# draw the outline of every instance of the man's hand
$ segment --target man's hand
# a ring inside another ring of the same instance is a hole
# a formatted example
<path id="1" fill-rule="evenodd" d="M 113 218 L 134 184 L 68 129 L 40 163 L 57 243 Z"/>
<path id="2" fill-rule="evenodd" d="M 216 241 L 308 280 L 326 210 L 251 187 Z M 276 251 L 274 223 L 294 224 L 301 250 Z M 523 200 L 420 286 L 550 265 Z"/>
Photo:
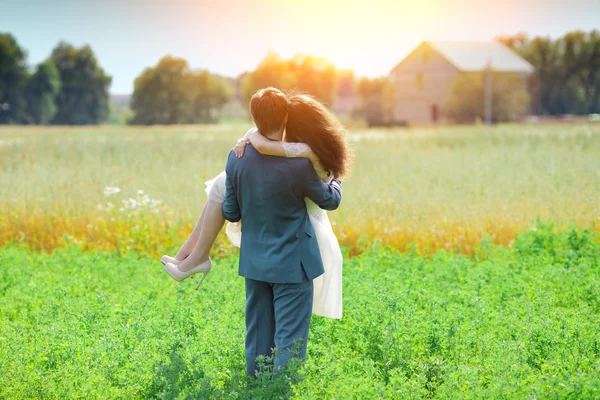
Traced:
<path id="1" fill-rule="evenodd" d="M 233 149 L 235 154 L 237 158 L 241 158 L 244 154 L 245 150 L 245 148 L 249 143 L 250 145 L 250 140 L 245 138 L 240 138 L 237 142 Z"/>

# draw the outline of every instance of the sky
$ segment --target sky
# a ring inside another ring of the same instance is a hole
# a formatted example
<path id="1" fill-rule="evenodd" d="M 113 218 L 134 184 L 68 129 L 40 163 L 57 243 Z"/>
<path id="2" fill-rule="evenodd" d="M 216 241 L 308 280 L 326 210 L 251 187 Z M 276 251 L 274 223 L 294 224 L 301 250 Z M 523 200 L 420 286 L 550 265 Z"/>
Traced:
<path id="1" fill-rule="evenodd" d="M 301 53 L 328 58 L 339 68 L 353 69 L 358 76 L 384 76 L 423 40 L 489 40 L 501 34 L 513 34 L 523 31 L 532 36 L 540 35 L 558 37 L 569 31 L 600 29 L 600 0 L 360 0 L 73 0 L 0 0 L 0 32 L 10 32 L 28 53 L 28 64 L 32 66 L 46 59 L 59 41 L 66 41 L 78 47 L 87 44 L 91 45 L 102 67 L 113 79 L 110 91 L 113 95 L 133 93 L 133 80 L 147 67 L 156 65 L 159 59 L 168 54 L 185 58 L 193 69 L 204 69 L 226 76 L 233 76 L 254 69 L 270 50 L 285 58 Z"/>

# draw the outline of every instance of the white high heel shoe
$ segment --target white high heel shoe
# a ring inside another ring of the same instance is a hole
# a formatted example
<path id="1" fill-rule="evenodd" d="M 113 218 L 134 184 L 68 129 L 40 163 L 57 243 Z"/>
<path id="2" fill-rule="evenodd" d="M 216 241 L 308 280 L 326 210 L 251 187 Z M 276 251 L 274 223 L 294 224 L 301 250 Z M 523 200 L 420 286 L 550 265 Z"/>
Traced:
<path id="1" fill-rule="evenodd" d="M 171 263 L 177 265 L 182 262 L 181 261 L 167 255 L 163 255 L 160 260 L 163 264 L 164 265 L 168 263 Z"/>
<path id="2" fill-rule="evenodd" d="M 198 265 L 187 271 L 183 271 L 179 270 L 178 265 L 171 263 L 166 263 L 164 269 L 171 277 L 177 281 L 181 282 L 188 277 L 192 276 L 197 273 L 201 273 L 203 274 L 201 278 L 196 287 L 197 291 L 206 276 L 210 271 L 212 266 L 212 262 L 210 258 L 208 260 Z"/>

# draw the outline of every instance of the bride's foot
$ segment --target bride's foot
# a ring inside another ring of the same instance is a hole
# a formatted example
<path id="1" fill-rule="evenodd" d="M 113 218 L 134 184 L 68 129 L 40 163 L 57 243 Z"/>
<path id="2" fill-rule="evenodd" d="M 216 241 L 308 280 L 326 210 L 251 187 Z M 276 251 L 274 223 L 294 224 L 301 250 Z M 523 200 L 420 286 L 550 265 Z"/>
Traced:
<path id="1" fill-rule="evenodd" d="M 166 263 L 164 268 L 167 273 L 174 279 L 179 282 L 197 273 L 202 273 L 203 275 L 196 287 L 196 291 L 204 279 L 211 269 L 212 265 L 211 259 L 210 258 L 205 261 L 187 270 L 179 269 L 180 265 L 176 265 L 172 263 Z"/>
<path id="2" fill-rule="evenodd" d="M 161 262 L 165 265 L 168 263 L 173 263 L 171 264 L 179 265 L 182 261 L 176 259 L 167 255 L 163 255 L 161 258 Z"/>
<path id="3" fill-rule="evenodd" d="M 205 256 L 204 257 L 206 258 L 202 258 L 194 260 L 189 256 L 184 259 L 185 260 L 179 261 L 177 263 L 178 269 L 182 272 L 187 272 L 193 269 L 197 266 L 205 263 L 210 260 L 210 258 Z"/>

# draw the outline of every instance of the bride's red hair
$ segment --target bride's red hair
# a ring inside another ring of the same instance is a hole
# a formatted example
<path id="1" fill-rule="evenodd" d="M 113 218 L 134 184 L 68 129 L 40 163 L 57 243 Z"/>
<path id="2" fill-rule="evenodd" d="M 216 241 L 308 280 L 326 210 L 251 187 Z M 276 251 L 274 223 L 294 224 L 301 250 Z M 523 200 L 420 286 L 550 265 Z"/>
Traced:
<path id="1" fill-rule="evenodd" d="M 302 142 L 307 144 L 316 155 L 324 169 L 330 172 L 337 180 L 348 176 L 352 160 L 352 155 L 345 137 L 345 131 L 337 117 L 318 101 L 307 95 L 297 94 L 288 96 L 288 117 L 284 140 L 288 142 Z"/>

